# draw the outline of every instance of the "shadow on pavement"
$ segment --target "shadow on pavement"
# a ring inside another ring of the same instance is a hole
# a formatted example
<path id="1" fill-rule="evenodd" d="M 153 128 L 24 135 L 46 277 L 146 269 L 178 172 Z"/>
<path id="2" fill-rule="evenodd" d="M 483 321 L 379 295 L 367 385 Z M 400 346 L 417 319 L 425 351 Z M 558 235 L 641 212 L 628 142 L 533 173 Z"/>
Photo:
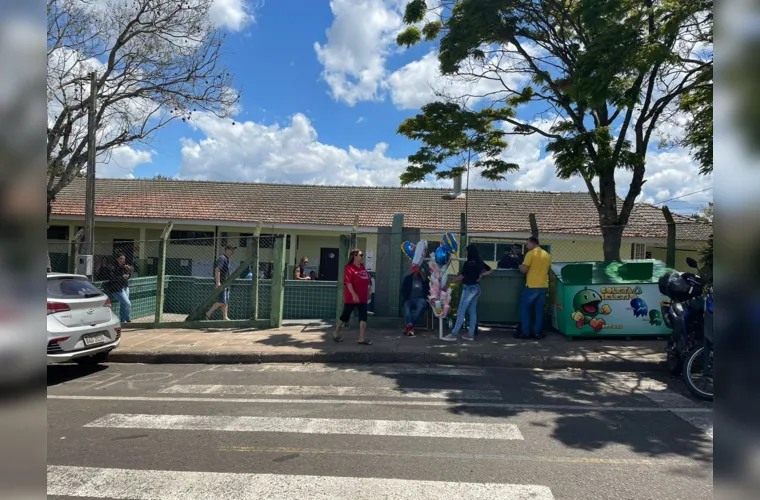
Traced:
<path id="1" fill-rule="evenodd" d="M 54 386 L 103 371 L 107 369 L 107 365 L 96 365 L 60 364 L 52 364 L 47 366 L 47 387 Z"/>

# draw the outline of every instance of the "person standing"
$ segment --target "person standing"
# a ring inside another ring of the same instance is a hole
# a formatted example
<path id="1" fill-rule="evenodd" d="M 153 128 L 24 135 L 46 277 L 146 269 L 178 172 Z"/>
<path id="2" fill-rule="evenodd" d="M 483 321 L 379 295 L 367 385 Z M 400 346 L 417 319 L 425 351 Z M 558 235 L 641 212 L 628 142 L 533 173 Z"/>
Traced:
<path id="1" fill-rule="evenodd" d="M 312 279 L 308 274 L 307 276 L 305 269 L 307 265 L 308 267 L 309 261 L 305 255 L 300 261 L 299 265 L 295 268 L 295 280 L 310 280 Z"/>
<path id="2" fill-rule="evenodd" d="M 122 323 L 131 323 L 131 302 L 129 296 L 129 292 L 128 281 L 131 276 L 131 268 L 126 262 L 126 257 L 124 253 L 117 253 L 114 264 L 107 272 L 108 280 L 106 285 L 107 291 L 119 304 L 119 318 Z"/>
<path id="3" fill-rule="evenodd" d="M 344 269 L 344 308 L 332 336 L 335 342 L 343 342 L 340 332 L 342 326 L 349 321 L 352 312 L 356 309 L 358 313 L 360 324 L 359 338 L 358 343 L 365 345 L 372 345 L 371 341 L 365 338 L 367 323 L 367 306 L 370 287 L 370 277 L 363 263 L 363 255 L 362 251 L 358 249 L 353 249 L 349 255 L 349 261 Z"/>
<path id="4" fill-rule="evenodd" d="M 480 257 L 477 247 L 473 244 L 466 246 L 466 260 L 459 274 L 453 281 L 455 283 L 461 281 L 463 282 L 463 288 L 458 308 L 456 323 L 450 335 L 444 336 L 442 340 L 452 342 L 457 341 L 458 334 L 463 325 L 466 312 L 469 318 L 469 329 L 468 333 L 462 335 L 462 339 L 470 341 L 474 340 L 474 331 L 477 324 L 477 304 L 481 291 L 479 283 L 480 279 L 494 272 Z"/>
<path id="5" fill-rule="evenodd" d="M 414 329 L 414 325 L 419 319 L 423 312 L 427 310 L 428 305 L 427 298 L 429 294 L 429 282 L 423 278 L 418 267 L 410 274 L 406 276 L 402 284 L 402 297 L 404 306 L 405 320 L 404 334 L 411 337 L 415 336 Z"/>
<path id="6" fill-rule="evenodd" d="M 521 245 L 514 244 L 511 248 L 509 253 L 506 253 L 498 263 L 496 268 L 503 269 L 512 269 L 517 270 L 522 263 L 523 259 L 522 254 L 522 249 Z"/>
<path id="7" fill-rule="evenodd" d="M 523 262 L 519 268 L 522 273 L 526 275 L 526 286 L 522 294 L 520 304 L 521 332 L 515 335 L 515 338 L 525 339 L 530 338 L 540 339 L 544 337 L 543 331 L 544 309 L 548 287 L 548 275 L 551 265 L 551 255 L 540 247 L 538 238 L 531 236 L 526 243 L 529 250 L 526 254 Z M 531 327 L 531 309 L 535 315 L 535 321 Z"/>
<path id="8" fill-rule="evenodd" d="M 217 260 L 214 271 L 216 288 L 220 288 L 222 283 L 229 277 L 230 265 L 230 260 L 236 249 L 234 246 L 226 245 L 224 252 Z M 229 321 L 228 310 L 230 295 L 230 288 L 226 287 L 219 295 L 216 302 L 206 314 L 206 319 L 210 320 L 213 313 L 219 308 L 222 310 L 223 320 Z"/>

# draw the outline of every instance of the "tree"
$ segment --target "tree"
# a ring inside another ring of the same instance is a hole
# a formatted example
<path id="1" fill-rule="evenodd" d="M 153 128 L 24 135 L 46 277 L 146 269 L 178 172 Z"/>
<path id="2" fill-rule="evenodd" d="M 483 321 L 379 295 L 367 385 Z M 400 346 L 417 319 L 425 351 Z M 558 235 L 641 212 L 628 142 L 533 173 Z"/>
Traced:
<path id="1" fill-rule="evenodd" d="M 221 64 L 221 52 L 225 36 L 211 23 L 209 13 L 214 0 L 47 0 L 47 97 L 49 118 L 47 132 L 47 213 L 49 222 L 52 203 L 58 193 L 83 171 L 88 159 L 87 118 L 90 105 L 90 72 L 95 72 L 97 81 L 96 128 L 96 153 L 102 157 L 117 147 L 149 141 L 157 131 L 176 119 L 187 120 L 200 111 L 210 112 L 220 117 L 228 116 L 239 97 L 232 89 L 230 75 Z"/>
<path id="2" fill-rule="evenodd" d="M 494 127 L 494 120 L 503 113 L 487 110 L 476 112 L 466 110 L 456 103 L 433 102 L 422 107 L 422 113 L 406 120 L 399 127 L 397 132 L 411 139 L 422 141 L 423 145 L 418 152 L 408 157 L 410 165 L 401 176 L 402 185 L 423 181 L 428 175 L 435 174 L 437 178 L 454 178 L 468 172 L 470 168 L 480 169 L 483 177 L 493 180 L 500 180 L 509 171 L 519 169 L 518 165 L 504 161 L 499 155 L 508 147 L 504 139 L 507 133 Z M 447 169 L 440 169 L 440 165 L 445 165 Z"/>
<path id="3" fill-rule="evenodd" d="M 553 154 L 557 175 L 565 180 L 575 176 L 582 178 L 598 212 L 605 260 L 620 260 L 621 237 L 644 183 L 647 150 L 656 127 L 677 110 L 681 97 L 708 86 L 700 78 L 713 64 L 692 54 L 700 34 L 713 22 L 704 10 L 705 3 L 671 0 L 462 0 L 436 3 L 430 9 L 424 0 L 412 0 L 406 7 L 404 21 L 410 26 L 396 38 L 399 44 L 410 46 L 423 40 L 438 40 L 438 57 L 442 74 L 495 84 L 499 89 L 475 95 L 457 97 L 483 103 L 512 127 L 511 135 L 539 134 L 548 140 L 546 150 Z M 543 105 L 556 122 L 547 129 L 516 117 L 515 108 L 536 103 Z M 616 171 L 629 170 L 631 178 L 627 193 L 620 204 L 617 194 Z M 426 22 L 433 14 L 440 19 Z"/>
<path id="4" fill-rule="evenodd" d="M 693 159 L 699 164 L 700 174 L 705 175 L 713 172 L 713 66 L 705 67 L 703 71 L 697 78 L 702 84 L 683 94 L 680 104 L 680 109 L 692 117 L 686 128 L 686 134 L 679 144 L 691 149 Z M 713 29 L 712 20 L 713 0 L 702 0 L 704 7 L 710 20 L 704 33 L 698 32 L 697 42 L 709 46 L 713 46 Z"/>

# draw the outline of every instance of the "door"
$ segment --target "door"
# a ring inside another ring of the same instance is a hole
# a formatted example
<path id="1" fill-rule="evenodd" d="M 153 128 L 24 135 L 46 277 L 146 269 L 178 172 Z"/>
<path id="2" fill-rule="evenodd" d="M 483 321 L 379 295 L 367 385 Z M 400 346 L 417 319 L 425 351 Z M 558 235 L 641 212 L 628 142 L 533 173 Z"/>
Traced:
<path id="1" fill-rule="evenodd" d="M 337 281 L 338 277 L 339 263 L 339 252 L 338 248 L 321 248 L 320 253 L 319 280 L 328 281 Z"/>

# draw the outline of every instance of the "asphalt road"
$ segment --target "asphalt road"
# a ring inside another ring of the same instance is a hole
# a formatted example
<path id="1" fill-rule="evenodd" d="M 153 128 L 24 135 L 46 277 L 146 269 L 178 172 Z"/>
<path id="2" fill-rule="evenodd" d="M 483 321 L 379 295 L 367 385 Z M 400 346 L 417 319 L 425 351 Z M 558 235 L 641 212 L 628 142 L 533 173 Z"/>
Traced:
<path id="1" fill-rule="evenodd" d="M 192 500 L 225 499 L 457 499 L 544 500 L 556 499 L 695 500 L 712 498 L 712 409 L 688 397 L 677 383 L 629 374 L 385 365 L 112 365 L 88 371 L 75 366 L 48 366 L 48 498 L 115 498 Z"/>

